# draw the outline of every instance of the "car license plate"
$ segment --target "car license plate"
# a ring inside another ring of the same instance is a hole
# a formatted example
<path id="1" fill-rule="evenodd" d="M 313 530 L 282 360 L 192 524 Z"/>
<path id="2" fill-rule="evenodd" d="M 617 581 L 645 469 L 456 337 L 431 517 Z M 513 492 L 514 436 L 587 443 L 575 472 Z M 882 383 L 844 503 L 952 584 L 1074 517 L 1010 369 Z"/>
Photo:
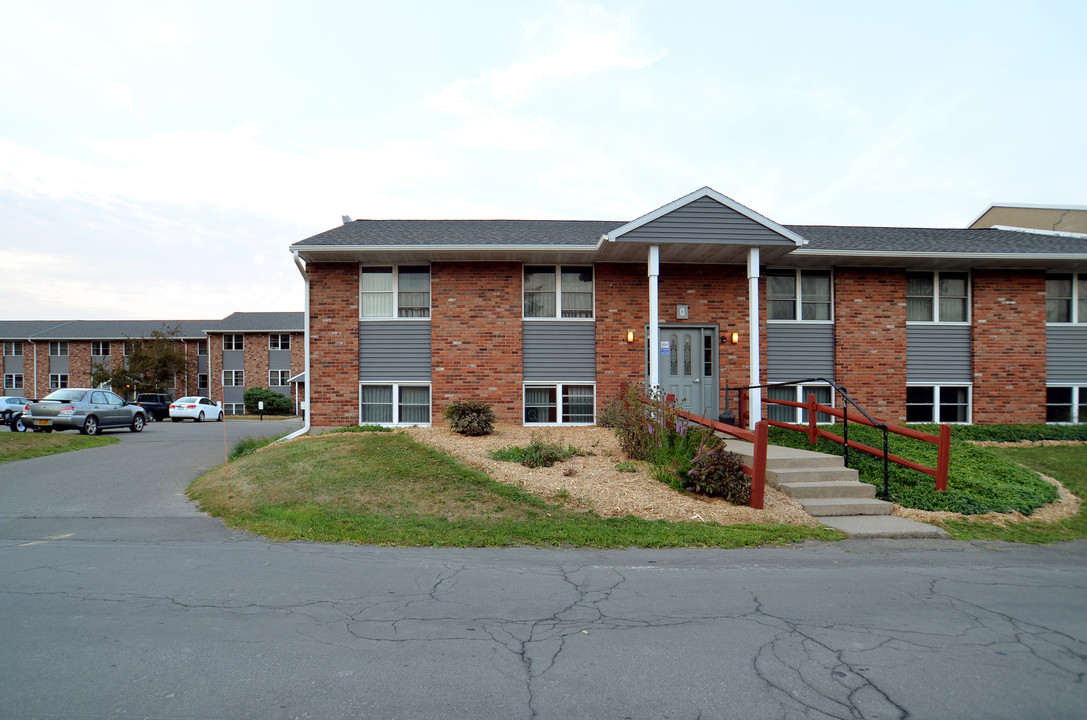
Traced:
<path id="1" fill-rule="evenodd" d="M 44 426 L 49 425 L 49 421 L 47 420 L 35 420 L 34 423 L 35 425 Z"/>

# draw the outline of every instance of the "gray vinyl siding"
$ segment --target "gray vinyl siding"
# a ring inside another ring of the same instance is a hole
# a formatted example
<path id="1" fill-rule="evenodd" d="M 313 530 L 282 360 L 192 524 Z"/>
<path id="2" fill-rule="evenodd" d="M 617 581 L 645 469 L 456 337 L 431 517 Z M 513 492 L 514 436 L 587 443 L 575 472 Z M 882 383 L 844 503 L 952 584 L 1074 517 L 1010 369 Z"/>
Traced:
<path id="1" fill-rule="evenodd" d="M 227 351 L 223 351 L 222 366 L 222 370 L 244 370 L 244 350 L 231 350 Z"/>
<path id="2" fill-rule="evenodd" d="M 970 327 L 955 325 L 907 325 L 907 368 L 906 379 L 908 383 L 957 384 L 968 384 L 972 382 L 972 340 Z"/>
<path id="3" fill-rule="evenodd" d="M 23 360 L 23 356 L 5 356 L 3 368 L 5 373 L 22 373 L 24 367 Z"/>
<path id="4" fill-rule="evenodd" d="M 1079 324 L 1065 326 L 1047 326 L 1046 380 L 1047 384 L 1087 384 L 1087 325 Z"/>
<path id="5" fill-rule="evenodd" d="M 834 326 L 830 324 L 816 324 L 797 323 L 793 324 L 767 324 L 767 382 L 782 382 L 817 377 L 834 380 Z"/>
<path id="6" fill-rule="evenodd" d="M 359 322 L 359 381 L 418 382 L 429 382 L 431 378 L 431 325 L 430 321 L 407 320 L 403 321 L 392 320 L 376 322 Z"/>
<path id="7" fill-rule="evenodd" d="M 595 322 L 540 321 L 530 322 L 525 321 L 522 330 L 523 352 L 523 373 L 525 382 L 596 382 Z"/>
<path id="8" fill-rule="evenodd" d="M 793 245 L 791 241 L 772 230 L 711 198 L 703 197 L 656 219 L 622 236 L 623 241 L 660 243 L 677 242 L 691 243 L 706 242 L 733 244 L 757 243 L 763 245 Z"/>
<path id="9" fill-rule="evenodd" d="M 236 387 L 232 386 L 223 388 L 223 403 L 236 403 L 240 404 L 244 402 L 244 387 Z"/>
<path id="10" fill-rule="evenodd" d="M 52 374 L 65 374 L 69 373 L 69 356 L 49 356 L 49 372 Z"/>
<path id="11" fill-rule="evenodd" d="M 209 364 L 207 355 L 199 355 L 197 358 L 197 371 L 200 373 L 207 373 L 209 372 L 208 368 Z M 127 358 L 126 360 L 126 367 L 127 365 Z"/>
<path id="12" fill-rule="evenodd" d="M 269 370 L 290 370 L 290 350 L 269 350 Z"/>

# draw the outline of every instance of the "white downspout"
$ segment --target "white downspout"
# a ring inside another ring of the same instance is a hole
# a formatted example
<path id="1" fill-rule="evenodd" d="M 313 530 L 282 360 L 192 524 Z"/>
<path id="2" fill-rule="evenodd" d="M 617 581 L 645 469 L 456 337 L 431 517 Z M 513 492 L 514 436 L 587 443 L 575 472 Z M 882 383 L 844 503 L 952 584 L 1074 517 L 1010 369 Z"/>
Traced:
<path id="1" fill-rule="evenodd" d="M 300 259 L 298 251 L 293 251 L 293 258 L 294 262 L 305 282 L 304 331 L 304 365 L 305 387 L 305 407 L 304 424 L 302 428 L 282 438 L 277 442 L 296 438 L 309 432 L 311 425 L 311 417 L 312 413 L 310 401 L 310 391 L 312 380 L 310 372 L 310 280 L 303 264 Z"/>
<path id="2" fill-rule="evenodd" d="M 651 245 L 649 249 L 648 264 L 649 290 L 649 388 L 651 392 L 660 386 L 659 305 L 658 283 L 659 275 L 659 245 Z"/>
<path id="3" fill-rule="evenodd" d="M 760 338 L 759 297 L 760 251 L 758 247 L 753 247 L 748 249 L 747 270 L 749 285 L 749 321 L 750 349 L 749 362 L 750 368 L 749 385 L 756 386 L 760 384 Z M 749 429 L 754 429 L 756 424 L 762 419 L 761 412 L 761 389 L 757 387 L 752 387 L 749 392 Z"/>

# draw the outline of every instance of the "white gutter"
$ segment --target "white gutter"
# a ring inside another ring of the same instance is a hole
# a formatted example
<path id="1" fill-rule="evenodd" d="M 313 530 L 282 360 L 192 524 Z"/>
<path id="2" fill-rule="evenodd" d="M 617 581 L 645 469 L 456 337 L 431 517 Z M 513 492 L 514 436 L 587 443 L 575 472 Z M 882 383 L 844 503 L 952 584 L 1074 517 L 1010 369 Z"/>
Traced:
<path id="1" fill-rule="evenodd" d="M 753 430 L 761 418 L 761 385 L 760 349 L 759 283 L 760 269 L 760 251 L 758 247 L 752 247 L 748 249 L 747 272 L 749 283 L 749 365 L 750 369 L 749 382 L 751 386 L 749 394 L 749 429 Z"/>
<path id="2" fill-rule="evenodd" d="M 305 285 L 304 340 L 305 402 L 304 424 L 302 428 L 276 441 L 277 442 L 293 439 L 308 433 L 311 426 L 311 415 L 310 390 L 312 379 L 310 371 L 310 281 L 305 268 L 299 256 L 299 252 L 296 249 L 293 253 L 293 260 L 304 280 Z"/>
<path id="3" fill-rule="evenodd" d="M 649 391 L 654 392 L 660 388 L 659 305 L 659 292 L 658 288 L 659 274 L 659 246 L 654 244 L 649 247 L 648 261 L 649 299 Z"/>

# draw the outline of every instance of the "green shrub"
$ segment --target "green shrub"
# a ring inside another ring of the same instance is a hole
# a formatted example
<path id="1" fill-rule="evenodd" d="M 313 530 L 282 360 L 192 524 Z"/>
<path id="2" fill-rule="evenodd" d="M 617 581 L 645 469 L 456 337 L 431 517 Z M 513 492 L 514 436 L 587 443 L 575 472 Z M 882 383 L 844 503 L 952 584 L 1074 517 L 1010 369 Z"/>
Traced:
<path id="1" fill-rule="evenodd" d="M 443 416 L 449 421 L 451 429 L 460 434 L 468 436 L 480 436 L 493 433 L 495 417 L 490 405 L 481 401 L 467 400 L 451 402 L 443 411 Z"/>
<path id="2" fill-rule="evenodd" d="M 264 401 L 263 413 L 271 415 L 293 415 L 293 407 L 291 399 L 280 393 L 262 387 L 252 387 L 245 390 L 243 397 L 246 412 L 250 414 L 256 414 L 260 412 L 258 402 Z"/>
<path id="3" fill-rule="evenodd" d="M 550 467 L 557 462 L 561 462 L 574 456 L 580 456 L 588 454 L 572 446 L 565 449 L 553 444 L 549 444 L 538 440 L 533 440 L 528 446 L 524 447 L 513 446 L 492 452 L 491 457 L 497 460 L 517 462 L 529 468 Z"/>
<path id="4" fill-rule="evenodd" d="M 277 439 L 275 438 L 259 438 L 247 437 L 237 441 L 231 449 L 228 458 L 232 461 L 251 454 L 261 448 L 269 445 Z"/>

